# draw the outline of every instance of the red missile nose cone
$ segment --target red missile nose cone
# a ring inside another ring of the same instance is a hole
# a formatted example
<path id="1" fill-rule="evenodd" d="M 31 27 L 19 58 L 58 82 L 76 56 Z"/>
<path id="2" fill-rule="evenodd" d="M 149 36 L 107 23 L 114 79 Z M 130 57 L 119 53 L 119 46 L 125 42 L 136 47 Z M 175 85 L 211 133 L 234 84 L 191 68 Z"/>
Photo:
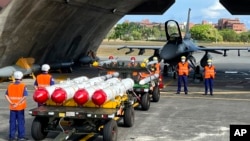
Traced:
<path id="1" fill-rule="evenodd" d="M 84 104 L 88 101 L 89 97 L 89 93 L 84 89 L 80 89 L 78 90 L 77 90 L 73 98 L 75 102 L 79 105 L 83 105 Z"/>
<path id="2" fill-rule="evenodd" d="M 49 99 L 49 95 L 47 90 L 43 88 L 40 88 L 36 90 L 35 91 L 33 95 L 34 102 L 35 101 L 38 103 L 44 103 Z"/>
<path id="3" fill-rule="evenodd" d="M 107 98 L 107 97 L 106 93 L 102 90 L 101 89 L 96 91 L 95 91 L 92 97 L 92 99 L 93 103 L 99 106 L 105 103 L 105 102 Z"/>
<path id="4" fill-rule="evenodd" d="M 59 89 L 55 89 L 51 96 L 51 99 L 56 103 L 62 103 L 66 100 L 67 96 L 66 92 L 64 92 L 66 91 L 61 88 L 57 88 Z"/>

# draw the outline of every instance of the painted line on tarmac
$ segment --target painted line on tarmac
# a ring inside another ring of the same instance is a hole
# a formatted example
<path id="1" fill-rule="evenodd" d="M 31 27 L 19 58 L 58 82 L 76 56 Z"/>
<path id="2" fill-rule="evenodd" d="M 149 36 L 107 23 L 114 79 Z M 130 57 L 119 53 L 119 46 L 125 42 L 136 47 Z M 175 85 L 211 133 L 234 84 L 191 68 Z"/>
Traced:
<path id="1" fill-rule="evenodd" d="M 198 96 L 194 97 L 196 96 L 192 97 L 187 96 L 189 95 L 181 96 L 173 96 L 161 95 L 161 97 L 175 98 L 190 99 L 199 99 L 214 100 L 219 100 L 234 101 L 250 101 L 250 99 L 246 99 L 234 98 L 217 98 L 216 95 L 212 96 L 208 95 L 210 96 L 206 96 L 202 97 L 203 96 L 199 97 Z"/>

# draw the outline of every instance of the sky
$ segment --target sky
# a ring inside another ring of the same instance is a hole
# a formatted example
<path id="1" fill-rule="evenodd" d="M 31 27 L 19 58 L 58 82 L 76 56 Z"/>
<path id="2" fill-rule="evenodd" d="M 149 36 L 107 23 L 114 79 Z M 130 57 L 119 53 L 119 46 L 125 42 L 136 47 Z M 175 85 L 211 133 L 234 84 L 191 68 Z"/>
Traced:
<path id="1" fill-rule="evenodd" d="M 122 18 L 118 23 L 122 23 L 126 20 L 128 20 L 132 22 L 139 22 L 148 18 L 150 22 L 156 22 L 163 23 L 168 20 L 171 19 L 175 20 L 178 22 L 182 23 L 187 21 L 187 18 L 188 8 L 191 8 L 191 13 L 190 22 L 197 24 L 202 22 L 202 20 L 205 20 L 209 22 L 216 23 L 217 23 L 219 18 L 231 18 L 233 19 L 238 17 L 243 24 L 244 22 L 247 27 L 247 29 L 250 29 L 250 15 L 231 15 L 219 2 L 219 0 L 176 0 L 176 2 L 162 15 L 127 15 Z"/>

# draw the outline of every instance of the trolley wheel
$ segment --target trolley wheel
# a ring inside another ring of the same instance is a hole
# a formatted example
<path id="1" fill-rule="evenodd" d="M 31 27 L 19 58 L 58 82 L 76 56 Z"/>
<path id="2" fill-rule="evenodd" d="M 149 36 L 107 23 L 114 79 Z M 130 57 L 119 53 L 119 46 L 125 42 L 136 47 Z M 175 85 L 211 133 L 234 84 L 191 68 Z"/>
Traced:
<path id="1" fill-rule="evenodd" d="M 158 102 L 160 98 L 160 92 L 159 87 L 160 86 L 156 85 L 153 90 L 152 96 L 153 102 Z"/>
<path id="2" fill-rule="evenodd" d="M 127 127 L 132 127 L 134 123 L 134 107 L 130 106 L 126 108 L 125 111 L 123 121 L 124 119 L 124 125 Z"/>
<path id="3" fill-rule="evenodd" d="M 31 130 L 31 134 L 33 139 L 36 140 L 42 140 L 47 137 L 48 132 L 45 131 L 45 129 L 48 125 L 48 120 L 47 118 L 43 118 L 35 117 L 35 118 L 32 123 Z"/>
<path id="4" fill-rule="evenodd" d="M 111 120 L 107 122 L 104 126 L 103 133 L 103 141 L 117 141 L 118 129 L 118 128 L 117 124 L 115 120 L 111 119 Z"/>
<path id="5" fill-rule="evenodd" d="M 142 95 L 141 100 L 141 104 L 142 110 L 143 110 L 147 111 L 150 107 L 150 100 L 149 95 L 150 94 L 146 93 Z"/>

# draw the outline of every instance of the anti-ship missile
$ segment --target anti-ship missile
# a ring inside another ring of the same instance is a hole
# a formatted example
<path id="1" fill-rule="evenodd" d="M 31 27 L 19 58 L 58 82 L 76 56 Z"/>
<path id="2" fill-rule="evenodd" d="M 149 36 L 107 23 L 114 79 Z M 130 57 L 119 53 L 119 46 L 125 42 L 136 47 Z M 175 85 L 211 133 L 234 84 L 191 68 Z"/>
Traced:
<path id="1" fill-rule="evenodd" d="M 94 85 L 80 89 L 76 91 L 73 98 L 75 102 L 79 105 L 83 105 L 89 101 L 91 101 L 91 98 L 94 92 L 99 89 L 103 89 L 109 86 L 114 85 L 117 83 L 118 83 L 121 81 L 117 78 L 111 78 L 106 81 L 102 82 L 97 85 Z"/>
<path id="2" fill-rule="evenodd" d="M 139 84 L 142 85 L 143 85 L 149 82 L 158 78 L 159 78 L 159 74 L 155 74 L 151 75 L 139 81 Z"/>
<path id="3" fill-rule="evenodd" d="M 44 88 L 40 88 L 35 91 L 33 97 L 34 101 L 38 102 L 39 103 L 44 103 L 50 98 L 51 98 L 52 93 L 57 89 L 63 87 L 67 87 L 72 85 L 81 83 L 87 81 L 91 84 L 99 82 L 101 82 L 112 77 L 116 77 L 120 74 L 119 73 L 115 73 L 111 75 L 109 75 L 111 74 L 98 77 L 96 77 L 89 79 L 85 76 L 74 78 L 75 79 L 65 81 L 59 84 L 51 85 L 53 86 L 48 86 Z"/>
<path id="4" fill-rule="evenodd" d="M 106 102 L 110 100 L 115 99 L 116 96 L 123 96 L 126 92 L 127 90 L 132 89 L 134 85 L 134 81 L 130 78 L 126 78 L 126 79 L 121 80 L 121 82 L 120 82 L 115 85 L 111 86 L 101 89 L 97 90 L 93 93 L 92 100 L 92 101 L 94 104 L 99 106 L 104 104 Z"/>

